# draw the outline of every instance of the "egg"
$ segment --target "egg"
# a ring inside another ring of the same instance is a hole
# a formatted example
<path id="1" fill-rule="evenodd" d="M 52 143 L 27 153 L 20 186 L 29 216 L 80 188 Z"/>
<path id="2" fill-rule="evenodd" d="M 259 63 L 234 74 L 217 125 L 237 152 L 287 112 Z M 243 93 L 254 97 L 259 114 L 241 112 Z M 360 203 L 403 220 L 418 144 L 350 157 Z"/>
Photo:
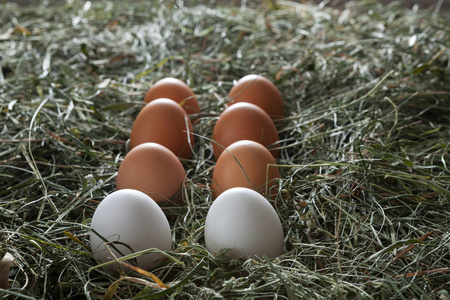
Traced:
<path id="1" fill-rule="evenodd" d="M 237 82 L 231 89 L 229 93 L 230 104 L 242 102 L 250 102 L 260 107 L 274 120 L 281 119 L 284 115 L 284 108 L 282 95 L 276 86 L 268 79 L 259 75 L 252 74 L 243 77 L 237 81 Z"/>
<path id="2" fill-rule="evenodd" d="M 219 117 L 214 127 L 212 137 L 214 142 L 212 144 L 214 155 L 217 160 L 223 149 L 235 142 L 241 140 L 252 140 L 260 143 L 264 146 L 269 148 L 273 156 L 277 158 L 280 152 L 278 143 L 279 137 L 277 130 L 274 123 L 265 111 L 253 104 L 242 102 L 232 105 L 224 110 Z"/>
<path id="3" fill-rule="evenodd" d="M 176 155 L 182 158 L 191 158 L 192 154 L 192 148 L 194 145 L 194 139 L 192 123 L 186 113 L 179 104 L 172 100 L 167 98 L 160 98 L 148 103 L 138 114 L 133 124 L 130 137 L 130 147 L 133 148 L 138 145 L 147 142 L 154 142 L 162 145 L 166 147 Z"/>
<path id="4" fill-rule="evenodd" d="M 156 202 L 150 197 L 140 191 L 129 189 L 123 189 L 110 194 L 100 202 L 93 215 L 91 223 L 90 236 L 90 243 L 93 256 L 103 262 L 115 260 L 113 256 L 108 249 L 118 258 L 136 252 L 152 248 L 156 248 L 163 251 L 171 251 L 171 230 L 167 219 L 163 212 Z M 136 258 L 137 266 L 144 269 L 152 268 L 162 261 L 163 256 L 159 253 L 154 252 L 140 255 Z M 118 263 L 109 265 L 110 269 L 117 269 Z"/>
<path id="5" fill-rule="evenodd" d="M 198 114 L 200 110 L 197 98 L 189 86 L 184 82 L 176 78 L 168 77 L 160 80 L 155 83 L 148 91 L 145 96 L 144 101 L 146 104 L 156 99 L 163 98 L 167 98 L 171 99 L 175 101 L 181 105 L 188 115 L 194 114 Z"/>
<path id="6" fill-rule="evenodd" d="M 223 249 L 229 249 L 227 254 L 235 259 L 240 257 L 257 259 L 266 256 L 269 258 L 275 258 L 283 253 L 284 236 L 281 222 L 273 206 L 260 194 L 250 189 L 237 187 L 230 189 L 221 194 L 212 204 L 208 212 L 206 217 L 204 233 L 206 248 L 212 253 L 217 252 Z"/>
<path id="7" fill-rule="evenodd" d="M 126 155 L 120 164 L 116 180 L 116 187 L 118 190 L 125 189 L 134 189 L 143 192 L 149 196 L 155 201 L 164 205 L 167 201 L 178 202 L 181 200 L 181 191 L 186 173 L 182 164 L 175 154 L 165 147 L 157 143 L 147 142 L 139 145 L 130 150 Z"/>
<path id="8" fill-rule="evenodd" d="M 269 194 L 276 193 L 276 188 L 273 186 L 277 178 L 281 177 L 275 160 L 269 151 L 263 146 L 256 142 L 247 140 L 243 140 L 231 144 L 220 156 L 213 171 L 211 187 L 214 199 L 223 192 L 234 187 L 244 187 L 252 189 L 264 194 L 266 191 L 266 181 Z"/>

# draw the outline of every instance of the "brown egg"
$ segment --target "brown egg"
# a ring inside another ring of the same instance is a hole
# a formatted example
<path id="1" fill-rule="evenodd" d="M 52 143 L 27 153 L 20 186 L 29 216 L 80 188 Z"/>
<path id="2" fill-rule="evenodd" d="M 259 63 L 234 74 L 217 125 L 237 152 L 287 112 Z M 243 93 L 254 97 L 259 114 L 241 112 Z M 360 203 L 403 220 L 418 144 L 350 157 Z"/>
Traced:
<path id="1" fill-rule="evenodd" d="M 145 193 L 158 203 L 164 203 L 168 201 L 177 202 L 181 200 L 181 190 L 186 174 L 183 166 L 179 159 L 167 148 L 156 143 L 143 143 L 129 151 L 121 163 L 118 172 L 116 180 L 116 187 L 118 190 L 125 189 L 134 189 Z"/>
<path id="2" fill-rule="evenodd" d="M 276 164 L 275 160 L 267 148 L 256 142 L 247 140 L 241 140 L 230 145 L 220 156 L 213 171 L 212 182 L 213 197 L 215 198 L 224 191 L 234 187 L 244 187 L 253 189 L 265 195 L 266 183 L 266 173 L 267 175 L 267 186 L 270 194 L 274 191 L 273 186 L 276 179 L 280 177 L 278 166 L 271 166 L 267 167 L 268 164 Z"/>
<path id="3" fill-rule="evenodd" d="M 251 103 L 241 102 L 242 103 L 237 103 L 225 109 L 219 117 L 213 129 L 213 138 L 214 142 L 212 144 L 215 158 L 217 160 L 222 150 L 235 142 L 241 140 L 251 140 L 262 144 L 263 146 L 268 147 L 272 154 L 276 158 L 279 156 L 280 150 L 276 149 L 279 138 L 277 130 L 271 118 L 259 107 Z"/>
<path id="4" fill-rule="evenodd" d="M 190 158 L 192 155 L 192 148 L 194 144 L 193 128 L 190 120 L 188 116 L 178 103 L 170 99 L 164 98 L 160 98 L 148 103 L 139 113 L 135 120 L 131 131 L 130 140 L 130 147 L 133 148 L 138 145 L 147 142 L 154 142 L 162 145 L 166 147 L 176 155 L 183 158 Z"/>
<path id="5" fill-rule="evenodd" d="M 181 105 L 188 115 L 194 114 L 198 114 L 200 110 L 197 98 L 191 89 L 187 84 L 180 80 L 175 78 L 168 77 L 160 80 L 155 83 L 148 91 L 144 99 L 144 102 L 148 103 L 156 99 L 163 98 L 168 98 L 173 100 Z"/>
<path id="6" fill-rule="evenodd" d="M 284 108 L 282 96 L 276 86 L 268 79 L 262 76 L 253 74 L 242 77 L 232 88 L 229 93 L 229 97 L 231 102 L 230 104 L 241 102 L 247 102 L 255 104 L 261 108 L 274 120 L 282 118 L 284 115 Z"/>

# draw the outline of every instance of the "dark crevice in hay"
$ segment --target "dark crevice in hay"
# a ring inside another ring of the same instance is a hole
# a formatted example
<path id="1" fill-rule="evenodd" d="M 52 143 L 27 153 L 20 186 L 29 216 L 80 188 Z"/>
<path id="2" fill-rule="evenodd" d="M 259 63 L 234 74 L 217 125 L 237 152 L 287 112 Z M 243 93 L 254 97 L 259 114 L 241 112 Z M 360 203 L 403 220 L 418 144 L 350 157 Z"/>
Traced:
<path id="1" fill-rule="evenodd" d="M 449 238 L 449 125 L 450 73 L 449 27 L 445 16 L 432 16 L 431 12 L 406 10 L 395 3 L 385 8 L 373 1 L 350 3 L 344 11 L 338 11 L 300 4 L 271 11 L 266 3 L 245 8 L 192 6 L 183 8 L 180 3 L 124 2 L 86 4 L 75 0 L 58 7 L 39 7 L 26 11 L 2 3 L 0 29 L 1 74 L 0 79 L 0 182 L 3 188 L 0 192 L 0 254 L 11 253 L 15 260 L 9 276 L 12 289 L 0 293 L 23 294 L 35 299 L 101 297 L 119 277 L 100 269 L 92 269 L 96 264 L 88 251 L 71 236 L 87 244 L 86 228 L 98 202 L 115 189 L 115 173 L 127 150 L 126 141 L 147 89 L 157 80 L 167 76 L 177 77 L 188 82 L 198 96 L 202 109 L 200 121 L 195 125 L 196 142 L 194 159 L 182 161 L 188 172 L 185 193 L 188 197 L 187 205 L 166 207 L 173 231 L 174 248 L 168 261 L 152 272 L 173 289 L 162 291 L 130 281 L 120 283 L 115 295 L 121 298 L 143 298 L 171 296 L 206 298 L 315 298 L 319 299 L 424 298 L 448 294 Z M 278 125 L 282 142 L 280 192 L 275 203 L 286 234 L 286 254 L 269 262 L 230 260 L 223 253 L 213 257 L 204 247 L 203 232 L 204 221 L 212 199 L 208 189 L 214 164 L 210 142 L 212 127 L 227 100 L 227 93 L 236 79 L 250 73 L 263 74 L 273 81 L 283 94 L 288 115 Z"/>

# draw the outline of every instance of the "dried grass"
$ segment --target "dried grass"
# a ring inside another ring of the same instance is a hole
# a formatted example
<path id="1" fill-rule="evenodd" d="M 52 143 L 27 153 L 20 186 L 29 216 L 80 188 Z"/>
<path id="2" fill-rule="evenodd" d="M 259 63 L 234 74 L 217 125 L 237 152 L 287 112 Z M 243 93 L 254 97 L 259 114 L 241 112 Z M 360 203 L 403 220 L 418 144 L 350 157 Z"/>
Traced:
<path id="1" fill-rule="evenodd" d="M 22 299 L 136 298 L 225 299 L 448 299 L 450 291 L 450 174 L 449 170 L 450 98 L 450 28 L 447 13 L 403 9 L 397 2 L 385 7 L 372 0 L 351 3 L 342 11 L 291 2 L 266 2 L 254 6 L 208 7 L 195 3 L 186 6 L 181 2 L 93 2 L 69 1 L 59 6 L 41 6 L 24 10 L 10 4 L 0 4 L 0 119 L 0 210 L 0 252 L 4 262 L 0 279 L 9 281 L 0 290 L 2 297 Z M 164 285 L 159 285 L 147 275 L 134 272 L 120 277 L 98 267 L 89 250 L 87 228 L 97 203 L 115 189 L 115 178 L 118 166 L 127 151 L 127 141 L 133 121 L 139 110 L 146 90 L 157 80 L 167 76 L 178 77 L 190 85 L 199 98 L 203 114 L 195 126 L 196 137 L 195 158 L 183 161 L 187 171 L 186 205 L 167 209 L 173 233 L 173 251 L 167 253 L 168 261 L 152 272 Z M 287 116 L 277 124 L 282 139 L 280 193 L 277 197 L 277 209 L 286 235 L 285 254 L 271 261 L 231 260 L 222 254 L 213 255 L 204 248 L 203 225 L 212 200 L 209 188 L 214 163 L 209 139 L 213 122 L 222 109 L 233 81 L 251 73 L 263 74 L 275 83 L 284 96 Z"/>

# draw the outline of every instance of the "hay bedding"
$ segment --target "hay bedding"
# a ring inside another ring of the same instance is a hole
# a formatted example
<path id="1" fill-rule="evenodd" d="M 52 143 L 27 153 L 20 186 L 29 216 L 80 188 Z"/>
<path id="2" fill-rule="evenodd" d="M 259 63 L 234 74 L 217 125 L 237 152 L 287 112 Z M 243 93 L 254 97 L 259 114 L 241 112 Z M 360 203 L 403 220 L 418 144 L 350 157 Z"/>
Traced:
<path id="1" fill-rule="evenodd" d="M 259 299 L 391 299 L 395 298 L 448 299 L 450 276 L 449 150 L 450 116 L 450 30 L 447 13 L 404 9 L 396 3 L 384 7 L 371 0 L 351 3 L 341 11 L 288 2 L 269 2 L 251 7 L 207 7 L 200 5 L 183 6 L 183 2 L 107 2 L 97 3 L 70 1 L 58 7 L 39 6 L 34 9 L 22 9 L 10 4 L 1 4 L 0 38 L 1 68 L 0 78 L 1 140 L 0 152 L 1 296 L 20 299 L 136 298 Z M 132 271 L 121 277 L 97 268 L 88 248 L 86 230 L 96 205 L 115 188 L 116 170 L 128 149 L 127 141 L 133 120 L 139 111 L 144 94 L 154 81 L 167 76 L 177 77 L 187 82 L 198 96 L 203 112 L 196 126 L 196 157 L 182 161 L 187 171 L 186 205 L 168 209 L 173 235 L 173 251 L 167 254 L 169 261 L 152 272 L 160 280 Z M 213 256 L 204 249 L 203 225 L 211 200 L 209 185 L 214 164 L 209 139 L 212 125 L 223 107 L 233 81 L 249 73 L 263 74 L 275 83 L 284 96 L 287 117 L 278 124 L 283 147 L 279 161 L 281 174 L 277 208 L 286 235 L 285 254 L 271 261 L 230 260 L 221 254 Z"/>

